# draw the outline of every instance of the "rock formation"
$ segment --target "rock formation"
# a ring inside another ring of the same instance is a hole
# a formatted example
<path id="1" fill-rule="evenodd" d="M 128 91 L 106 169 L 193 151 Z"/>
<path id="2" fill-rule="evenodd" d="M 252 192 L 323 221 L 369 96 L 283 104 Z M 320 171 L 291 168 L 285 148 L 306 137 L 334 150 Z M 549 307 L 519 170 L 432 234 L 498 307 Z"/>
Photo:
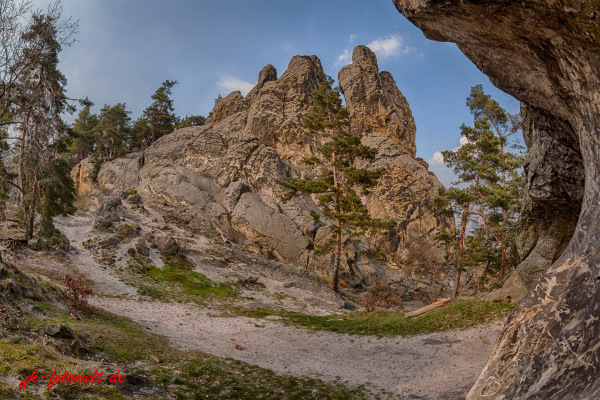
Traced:
<path id="1" fill-rule="evenodd" d="M 297 198 L 284 204 L 279 200 L 285 189 L 277 181 L 313 174 L 301 160 L 316 153 L 316 149 L 328 139 L 302 127 L 302 121 L 312 105 L 312 94 L 318 87 L 322 67 L 317 56 L 297 56 L 292 58 L 286 71 L 278 79 L 275 67 L 268 65 L 260 72 L 258 83 L 245 98 L 237 90 L 218 101 L 206 125 L 181 129 L 160 139 L 144 151 L 101 165 L 96 186 L 90 183 L 92 168 L 89 160 L 83 162 L 72 171 L 80 195 L 115 194 L 134 188 L 145 206 L 155 207 L 166 215 L 197 230 L 223 235 L 233 242 L 264 256 L 297 266 L 326 279 L 330 276 L 331 256 L 315 256 L 314 245 L 328 232 L 327 226 L 316 226 L 309 212 L 317 208 L 311 197 Z M 387 173 L 366 201 L 368 207 L 376 217 L 396 219 L 398 224 L 390 241 L 370 240 L 355 246 L 347 240 L 340 278 L 351 287 L 368 286 L 376 275 L 396 288 L 408 299 L 434 299 L 445 292 L 450 282 L 446 275 L 442 250 L 434 246 L 432 236 L 436 228 L 451 222 L 436 215 L 432 201 L 441 185 L 423 160 L 415 159 L 415 125 L 408 104 L 388 72 L 379 72 L 375 55 L 363 45 L 354 51 L 353 63 L 340 72 L 340 84 L 347 101 L 348 109 L 364 143 L 380 150 L 371 167 L 386 167 Z M 370 249 L 385 250 L 389 262 L 371 261 L 359 251 Z"/>
<path id="2" fill-rule="evenodd" d="M 494 1 L 454 0 L 450 1 L 394 0 L 396 7 L 432 40 L 455 42 L 464 54 L 501 89 L 523 102 L 526 117 L 524 130 L 528 151 L 526 207 L 519 234 L 520 250 L 525 258 L 511 282 L 517 288 L 529 285 L 537 272 L 549 266 L 509 317 L 487 365 L 469 394 L 468 399 L 591 399 L 600 397 L 600 361 L 597 350 L 600 339 L 600 170 L 600 4 L 596 1 Z"/>
<path id="3" fill-rule="evenodd" d="M 389 138 L 404 149 L 406 153 L 414 157 L 416 153 L 415 137 L 416 131 L 416 126 L 407 101 L 397 87 L 396 83 L 390 73 L 386 71 L 380 73 L 375 54 L 368 48 L 364 46 L 358 46 L 353 50 L 352 64 L 345 66 L 340 72 L 338 78 L 355 131 L 360 134 L 377 134 Z"/>

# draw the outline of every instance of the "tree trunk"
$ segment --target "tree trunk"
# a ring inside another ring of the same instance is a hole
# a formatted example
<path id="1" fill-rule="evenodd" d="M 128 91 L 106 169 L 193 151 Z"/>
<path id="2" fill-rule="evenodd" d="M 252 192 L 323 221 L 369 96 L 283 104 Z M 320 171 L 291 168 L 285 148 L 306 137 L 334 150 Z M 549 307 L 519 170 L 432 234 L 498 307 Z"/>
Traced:
<path id="1" fill-rule="evenodd" d="M 18 160 L 19 184 L 20 188 L 23 190 L 25 189 L 24 182 L 25 182 L 24 159 L 24 152 L 26 136 L 26 127 L 23 126 L 20 140 L 20 144 Z M 23 196 L 24 195 L 20 193 L 19 197 L 19 201 L 22 201 Z M 27 116 L 25 124 L 27 124 Z"/>
<path id="2" fill-rule="evenodd" d="M 32 211 L 36 208 L 35 207 L 33 203 L 27 206 L 25 210 L 25 239 L 27 242 L 33 238 L 34 215 Z"/>
<path id="3" fill-rule="evenodd" d="M 503 281 L 504 279 L 505 273 L 506 253 L 506 245 L 505 240 L 506 238 L 504 234 L 503 237 L 501 259 L 501 268 L 499 274 L 499 281 Z M 504 226 L 506 229 L 506 210 L 503 210 L 504 218 L 503 216 L 504 222 Z"/>
<path id="4" fill-rule="evenodd" d="M 336 219 L 337 232 L 336 237 L 336 248 L 335 253 L 333 270 L 332 287 L 333 291 L 338 292 L 339 274 L 339 269 L 341 254 L 341 221 L 338 219 Z M 334 186 L 337 190 L 339 188 L 339 184 L 337 176 L 337 169 L 335 165 L 336 159 L 335 150 L 332 154 L 332 160 L 333 172 Z M 339 195 L 337 192 L 335 196 L 336 209 L 336 213 L 340 213 L 340 202 Z"/>
<path id="5" fill-rule="evenodd" d="M 27 218 L 26 223 L 26 242 L 32 239 L 34 235 L 34 227 L 36 204 L 36 200 L 39 195 L 39 188 L 36 180 L 35 182 L 33 190 L 31 203 L 28 208 L 26 214 Z"/>
<path id="6" fill-rule="evenodd" d="M 34 215 L 30 215 L 28 218 L 27 226 L 26 231 L 26 241 L 28 242 L 33 238 L 34 220 Z"/>
<path id="7" fill-rule="evenodd" d="M 470 203 L 466 203 L 465 208 L 463 211 L 461 225 L 459 246 L 456 270 L 455 282 L 453 291 L 452 300 L 455 300 L 458 294 L 461 274 L 462 266 L 461 268 L 462 255 L 465 244 L 466 228 L 467 220 L 469 211 L 469 207 Z"/>
<path id="8" fill-rule="evenodd" d="M 504 280 L 505 269 L 506 253 L 506 234 L 502 234 L 502 252 L 501 267 L 499 275 L 499 279 L 500 281 Z M 502 187 L 505 189 L 506 185 L 505 166 L 503 164 L 502 171 Z M 503 228 L 506 229 L 507 227 L 507 213 L 505 209 L 503 209 Z M 504 160 L 504 155 L 505 151 L 503 143 L 501 141 L 501 153 Z M 499 131 L 497 130 L 499 136 L 501 140 L 505 137 L 501 136 Z"/>
<path id="9" fill-rule="evenodd" d="M 333 270 L 332 287 L 333 291 L 338 292 L 339 276 L 339 270 L 341 254 L 341 232 L 338 231 L 336 239 L 336 248 L 335 253 Z M 338 219 L 337 222 L 338 230 L 340 227 L 340 222 Z"/>

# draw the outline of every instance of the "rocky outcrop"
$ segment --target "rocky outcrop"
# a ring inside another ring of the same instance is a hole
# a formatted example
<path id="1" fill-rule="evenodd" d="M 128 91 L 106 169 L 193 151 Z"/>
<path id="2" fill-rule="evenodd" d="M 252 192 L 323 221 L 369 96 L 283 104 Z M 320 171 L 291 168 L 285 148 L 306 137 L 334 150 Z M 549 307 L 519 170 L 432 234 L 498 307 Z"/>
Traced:
<path id="1" fill-rule="evenodd" d="M 316 153 L 316 149 L 328 139 L 321 134 L 309 131 L 302 126 L 302 121 L 312 106 L 312 95 L 319 85 L 322 68 L 317 56 L 294 56 L 287 69 L 278 79 L 274 66 L 268 65 L 260 72 L 258 83 L 244 99 L 238 91 L 218 100 L 208 123 L 204 126 L 184 128 L 160 139 L 142 153 L 138 153 L 103 164 L 98 175 L 98 188 L 107 193 L 118 194 L 133 188 L 145 206 L 150 206 L 198 231 L 219 234 L 253 252 L 291 264 L 324 278 L 330 277 L 331 256 L 317 256 L 314 252 L 315 242 L 324 236 L 328 228 L 316 224 L 309 211 L 318 209 L 310 197 L 297 198 L 283 204 L 280 199 L 285 189 L 277 182 L 315 174 L 302 160 Z M 407 103 L 388 72 L 379 72 L 375 55 L 363 45 L 355 49 L 355 62 L 340 72 L 340 81 L 354 125 L 359 124 L 363 142 L 380 150 L 370 167 L 387 169 L 387 173 L 366 200 L 367 206 L 376 217 L 396 220 L 398 224 L 390 241 L 372 239 L 356 245 L 346 240 L 341 279 L 347 286 L 367 287 L 376 276 L 396 286 L 409 300 L 434 298 L 450 284 L 445 275 L 443 253 L 434 244 L 432 237 L 435 229 L 448 223 L 445 218 L 438 218 L 433 207 L 433 199 L 441 185 L 425 164 L 415 159 L 415 125 Z M 411 290 L 403 286 L 410 276 L 428 273 L 428 282 L 435 290 Z M 361 250 L 381 250 L 387 253 L 387 262 L 370 260 Z M 88 189 L 87 175 L 74 171 L 79 187 Z M 83 171 L 89 167 L 82 165 L 75 171 Z"/>
<path id="2" fill-rule="evenodd" d="M 522 261 L 508 279 L 503 288 L 492 294 L 491 299 L 502 299 L 508 297 L 515 300 L 522 299 L 542 273 L 562 254 L 573 234 L 580 214 L 583 197 L 584 177 L 582 157 L 572 128 L 565 121 L 558 121 L 551 115 L 540 110 L 533 110 L 524 104 L 522 110 L 524 139 L 528 149 L 525 166 L 527 180 L 522 212 L 517 233 L 517 248 Z"/>
<path id="3" fill-rule="evenodd" d="M 416 126 L 408 103 L 398 88 L 391 74 L 387 71 L 379 72 L 376 56 L 368 47 L 360 45 L 354 49 L 351 64 L 344 67 L 339 73 L 338 78 L 341 90 L 344 95 L 352 123 L 352 129 L 358 134 L 377 134 L 390 138 L 408 154 L 414 157 L 416 153 L 415 137 L 416 131 Z"/>
<path id="4" fill-rule="evenodd" d="M 533 399 L 599 398 L 600 382 L 597 378 L 600 368 L 596 350 L 600 342 L 600 320 L 596 317 L 600 311 L 600 107 L 600 58 L 600 5 L 594 1 L 446 1 L 394 0 L 397 7 L 431 39 L 454 42 L 498 87 L 522 101 L 526 108 L 525 136 L 528 143 L 528 182 L 525 211 L 520 230 L 520 251 L 526 257 L 518 272 L 526 286 L 533 272 L 553 263 L 533 285 L 531 289 L 509 317 L 487 365 L 469 394 L 468 399 Z"/>
<path id="5" fill-rule="evenodd" d="M 360 45 L 354 49 L 352 58 L 353 62 L 343 68 L 339 73 L 340 88 L 346 100 L 346 106 L 356 133 L 363 136 L 362 143 L 379 151 L 375 160 L 364 165 L 372 169 L 385 168 L 387 172 L 367 199 L 368 210 L 376 217 L 386 220 L 393 219 L 397 221 L 396 235 L 393 241 L 382 245 L 386 251 L 395 253 L 394 262 L 406 266 L 444 264 L 444 252 L 434 245 L 433 236 L 437 228 L 449 228 L 450 221 L 445 218 L 438 216 L 432 203 L 441 184 L 433 173 L 428 172 L 428 166 L 414 158 L 416 150 L 415 142 L 416 126 L 411 112 L 406 100 L 397 87 L 392 75 L 388 71 L 379 72 L 376 56 L 368 47 Z"/>
<path id="6" fill-rule="evenodd" d="M 240 91 L 234 91 L 224 98 L 220 99 L 215 105 L 213 110 L 212 119 L 212 124 L 213 126 L 217 124 L 224 119 L 232 115 L 234 115 L 247 109 L 248 105 L 246 101 L 242 95 Z"/>

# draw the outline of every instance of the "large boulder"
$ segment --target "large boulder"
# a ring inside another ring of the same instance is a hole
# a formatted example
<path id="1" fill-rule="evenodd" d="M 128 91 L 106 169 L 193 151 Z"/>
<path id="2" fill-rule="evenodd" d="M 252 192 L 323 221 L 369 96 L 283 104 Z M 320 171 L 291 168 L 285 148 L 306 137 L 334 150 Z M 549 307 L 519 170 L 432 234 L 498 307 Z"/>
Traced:
<path id="1" fill-rule="evenodd" d="M 393 0 L 398 9 L 414 23 L 431 39 L 455 42 L 463 53 L 499 87 L 523 102 L 527 113 L 525 135 L 528 146 L 528 185 L 520 236 L 520 249 L 526 257 L 518 272 L 524 285 L 530 284 L 538 271 L 550 264 L 509 317 L 485 369 L 468 395 L 468 399 L 592 399 L 600 397 L 600 360 L 597 349 L 600 344 L 600 187 L 600 21 L 600 4 L 596 1 L 552 1 L 548 0 L 504 1 L 443 1 Z"/>
<path id="2" fill-rule="evenodd" d="M 164 233 L 157 236 L 154 240 L 154 244 L 159 252 L 163 255 L 168 257 L 177 255 L 179 251 L 179 246 L 176 240 L 173 236 L 169 234 Z M 140 250 L 147 253 L 148 255 L 148 251 L 147 247 L 144 249 L 145 242 L 144 245 L 139 246 Z"/>

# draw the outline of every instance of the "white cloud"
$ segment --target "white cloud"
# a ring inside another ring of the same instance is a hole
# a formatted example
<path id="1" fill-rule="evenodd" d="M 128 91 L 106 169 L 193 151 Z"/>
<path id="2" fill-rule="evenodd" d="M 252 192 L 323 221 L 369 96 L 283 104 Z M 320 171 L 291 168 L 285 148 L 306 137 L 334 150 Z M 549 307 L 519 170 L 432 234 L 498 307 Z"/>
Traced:
<path id="1" fill-rule="evenodd" d="M 344 66 L 350 63 L 352 58 L 352 52 L 348 49 L 344 49 L 344 51 L 338 56 L 336 61 L 334 65 L 335 67 L 339 67 Z"/>
<path id="2" fill-rule="evenodd" d="M 413 52 L 416 50 L 414 48 L 410 47 L 404 43 L 405 41 L 401 35 L 396 34 L 390 36 L 386 38 L 378 39 L 371 42 L 367 45 L 377 56 L 379 58 L 385 58 L 391 56 L 397 56 L 401 54 L 408 54 Z"/>
<path id="3" fill-rule="evenodd" d="M 435 151 L 432 156 L 428 161 L 429 164 L 433 166 L 436 165 L 441 165 L 444 163 L 443 158 L 441 151 Z"/>
<path id="4" fill-rule="evenodd" d="M 256 85 L 231 76 L 221 76 L 219 81 L 217 83 L 218 86 L 223 89 L 229 91 L 223 95 L 225 96 L 233 91 L 239 90 L 242 94 L 244 96 Z"/>
<path id="5" fill-rule="evenodd" d="M 442 165 L 444 164 L 443 156 L 441 152 L 442 151 L 436 151 L 428 161 L 428 162 L 431 166 Z M 468 143 L 468 139 L 465 137 L 461 137 L 459 142 L 459 146 L 455 147 L 452 151 L 456 151 L 457 150 L 464 145 Z"/>
<path id="6" fill-rule="evenodd" d="M 354 42 L 357 37 L 357 35 L 355 34 L 351 34 L 348 36 L 348 40 L 350 44 L 354 43 Z"/>

